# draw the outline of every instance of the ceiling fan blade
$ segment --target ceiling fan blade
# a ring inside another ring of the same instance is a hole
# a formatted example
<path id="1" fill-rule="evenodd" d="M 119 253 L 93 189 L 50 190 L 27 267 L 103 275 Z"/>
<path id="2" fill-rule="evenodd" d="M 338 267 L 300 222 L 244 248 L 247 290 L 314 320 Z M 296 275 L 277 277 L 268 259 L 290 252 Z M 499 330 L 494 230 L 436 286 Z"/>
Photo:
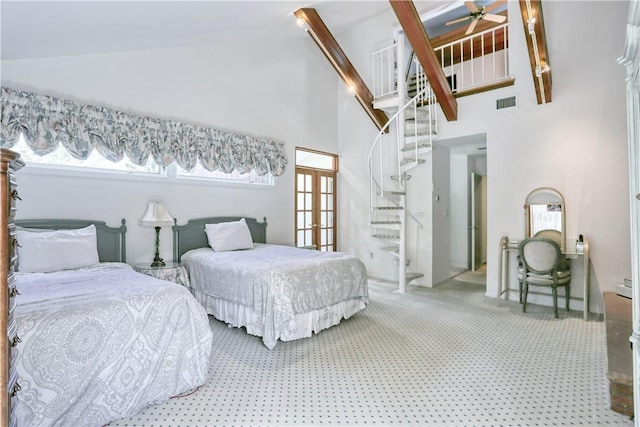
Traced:
<path id="1" fill-rule="evenodd" d="M 488 13 L 502 5 L 502 4 L 506 2 L 506 0 L 496 0 L 496 1 L 488 5 L 484 8 L 484 11 Z"/>
<path id="2" fill-rule="evenodd" d="M 482 19 L 486 19 L 486 20 L 498 23 L 501 23 L 505 21 L 506 20 L 506 16 L 491 14 L 485 14 Z"/>
<path id="3" fill-rule="evenodd" d="M 471 16 L 467 16 L 467 17 L 462 18 L 450 21 L 445 24 L 446 25 L 450 25 L 461 22 L 468 20 L 472 18 Z"/>
<path id="4" fill-rule="evenodd" d="M 471 13 L 476 13 L 478 10 L 477 6 L 472 2 L 474 1 L 465 1 L 464 3 L 465 5 Z"/>
<path id="5" fill-rule="evenodd" d="M 465 33 L 465 35 L 467 35 L 471 34 L 474 30 L 478 22 L 479 21 L 474 19 L 470 24 Z"/>

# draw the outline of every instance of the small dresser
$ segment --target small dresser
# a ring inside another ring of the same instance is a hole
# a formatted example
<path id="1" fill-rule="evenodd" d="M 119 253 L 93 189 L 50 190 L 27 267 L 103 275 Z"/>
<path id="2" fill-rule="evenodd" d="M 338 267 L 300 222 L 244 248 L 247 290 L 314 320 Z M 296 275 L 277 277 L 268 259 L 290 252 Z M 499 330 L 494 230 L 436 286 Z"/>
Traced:
<path id="1" fill-rule="evenodd" d="M 0 426 L 16 426 L 17 422 L 13 410 L 13 400 L 19 389 L 18 381 L 14 361 L 17 353 L 16 346 L 19 341 L 17 334 L 17 327 L 13 312 L 15 307 L 14 297 L 18 293 L 15 276 L 13 272 L 17 257 L 16 250 L 15 227 L 13 223 L 16 210 L 16 204 L 19 199 L 14 173 L 20 169 L 24 164 L 19 158 L 19 154 L 6 149 L 0 148 L 0 197 L 2 201 L 2 210 L 0 216 L 0 275 L 2 282 L 0 286 L 0 328 L 6 332 L 6 338 L 0 341 L 0 389 L 1 403 Z"/>

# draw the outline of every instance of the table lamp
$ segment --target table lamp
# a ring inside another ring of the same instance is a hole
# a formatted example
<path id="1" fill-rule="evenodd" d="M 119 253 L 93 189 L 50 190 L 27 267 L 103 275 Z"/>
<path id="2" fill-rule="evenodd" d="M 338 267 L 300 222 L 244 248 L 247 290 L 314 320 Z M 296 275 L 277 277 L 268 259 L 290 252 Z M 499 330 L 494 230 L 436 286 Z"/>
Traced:
<path id="1" fill-rule="evenodd" d="M 145 213 L 140 222 L 141 226 L 155 227 L 156 234 L 155 243 L 155 256 L 151 267 L 160 267 L 165 266 L 165 263 L 159 255 L 159 239 L 160 227 L 165 226 L 174 225 L 174 219 L 169 214 L 166 208 L 165 204 L 157 202 L 149 202 Z"/>

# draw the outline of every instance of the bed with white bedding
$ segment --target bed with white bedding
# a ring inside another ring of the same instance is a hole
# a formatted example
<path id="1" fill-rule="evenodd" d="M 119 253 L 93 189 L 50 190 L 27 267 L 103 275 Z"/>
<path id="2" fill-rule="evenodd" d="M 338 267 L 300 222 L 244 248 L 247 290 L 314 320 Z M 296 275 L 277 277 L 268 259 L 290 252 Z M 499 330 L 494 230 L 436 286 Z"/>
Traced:
<path id="1" fill-rule="evenodd" d="M 359 259 L 349 254 L 338 252 L 323 252 L 286 246 L 266 244 L 266 219 L 262 224 L 251 218 L 243 218 L 249 230 L 251 242 L 242 249 L 232 250 L 217 250 L 216 242 L 211 242 L 205 232 L 205 225 L 237 222 L 239 218 L 227 217 L 191 219 L 185 226 L 174 226 L 174 257 L 182 262 L 189 274 L 189 289 L 209 314 L 235 327 L 245 327 L 248 333 L 261 337 L 265 346 L 271 349 L 276 346 L 278 340 L 289 341 L 310 336 L 334 325 L 365 308 L 369 301 L 366 269 Z M 233 235 L 232 239 L 234 245 L 243 239 Z"/>
<path id="2" fill-rule="evenodd" d="M 17 295 L 15 313 L 19 339 L 16 366 L 21 390 L 17 394 L 17 413 L 20 426 L 102 426 L 112 420 L 133 415 L 144 407 L 190 391 L 203 384 L 207 379 L 212 338 L 207 315 L 190 293 L 182 286 L 138 273 L 125 263 L 104 261 L 124 261 L 124 227 L 118 228 L 120 235 L 105 232 L 101 222 L 98 229 L 99 263 L 79 267 L 42 272 L 33 272 L 24 264 L 34 263 L 21 256 L 20 250 L 24 248 L 28 254 L 29 236 L 23 230 L 18 232 L 18 239 L 27 242 L 18 250 Z M 38 229 L 26 232 L 41 233 L 44 228 L 72 228 L 87 225 L 83 221 L 17 221 L 19 226 Z M 21 271 L 21 265 L 29 271 Z"/>

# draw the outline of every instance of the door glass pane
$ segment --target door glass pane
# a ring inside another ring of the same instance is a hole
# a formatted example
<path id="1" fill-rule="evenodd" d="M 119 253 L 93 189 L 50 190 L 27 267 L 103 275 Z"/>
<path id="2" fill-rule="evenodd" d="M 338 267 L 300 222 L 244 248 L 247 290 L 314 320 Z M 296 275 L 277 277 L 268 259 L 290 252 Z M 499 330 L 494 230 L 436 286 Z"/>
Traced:
<path id="1" fill-rule="evenodd" d="M 320 179 L 320 183 L 321 183 L 320 187 L 321 187 L 320 191 L 323 193 L 326 193 L 327 191 L 327 178 L 323 176 L 321 176 Z"/>
<path id="2" fill-rule="evenodd" d="M 298 193 L 298 195 L 297 200 L 298 198 L 297 206 L 297 210 L 304 210 L 304 194 L 302 193 Z"/>
<path id="3" fill-rule="evenodd" d="M 323 212 L 325 211 L 321 212 L 321 227 L 327 227 L 327 212 Z"/>
<path id="4" fill-rule="evenodd" d="M 305 215 L 304 212 L 298 212 L 297 215 L 297 223 L 296 227 L 299 229 L 305 228 L 305 224 L 304 219 Z"/>
<path id="5" fill-rule="evenodd" d="M 322 229 L 321 231 L 320 229 L 321 239 L 321 245 L 323 245 L 323 246 L 327 244 L 327 231 L 326 229 Z"/>
<path id="6" fill-rule="evenodd" d="M 312 191 L 312 176 L 310 175 L 305 175 L 305 191 L 310 192 Z"/>
<path id="7" fill-rule="evenodd" d="M 306 212 L 305 215 L 305 228 L 310 228 L 312 225 L 312 213 L 310 212 Z"/>
<path id="8" fill-rule="evenodd" d="M 327 192 L 332 193 L 334 193 L 334 181 L 333 177 L 328 177 L 328 188 Z"/>
<path id="9" fill-rule="evenodd" d="M 327 208 L 327 197 L 325 194 L 321 194 L 320 198 L 321 202 L 320 210 L 326 210 Z"/>
<path id="10" fill-rule="evenodd" d="M 308 193 L 306 193 L 305 196 L 305 202 L 304 209 L 307 210 L 311 210 L 312 208 L 312 194 Z"/>
<path id="11" fill-rule="evenodd" d="M 327 227 L 333 227 L 333 213 L 332 211 L 328 211 L 327 214 L 328 214 L 327 223 Z"/>
<path id="12" fill-rule="evenodd" d="M 311 230 L 306 230 L 304 231 L 305 235 L 304 242 L 304 246 L 311 245 L 312 243 L 312 237 Z"/>
<path id="13" fill-rule="evenodd" d="M 333 229 L 329 228 L 331 229 L 327 229 L 328 237 L 328 243 L 329 245 L 333 244 Z"/>
<path id="14" fill-rule="evenodd" d="M 333 207 L 333 195 L 328 195 L 327 204 L 328 202 L 328 208 L 326 209 L 332 209 Z"/>
<path id="15" fill-rule="evenodd" d="M 300 191 L 304 190 L 304 178 L 305 176 L 301 174 L 298 174 L 297 177 L 297 190 Z"/>
<path id="16" fill-rule="evenodd" d="M 304 246 L 304 232 L 305 231 L 301 230 L 297 232 L 297 246 Z"/>

